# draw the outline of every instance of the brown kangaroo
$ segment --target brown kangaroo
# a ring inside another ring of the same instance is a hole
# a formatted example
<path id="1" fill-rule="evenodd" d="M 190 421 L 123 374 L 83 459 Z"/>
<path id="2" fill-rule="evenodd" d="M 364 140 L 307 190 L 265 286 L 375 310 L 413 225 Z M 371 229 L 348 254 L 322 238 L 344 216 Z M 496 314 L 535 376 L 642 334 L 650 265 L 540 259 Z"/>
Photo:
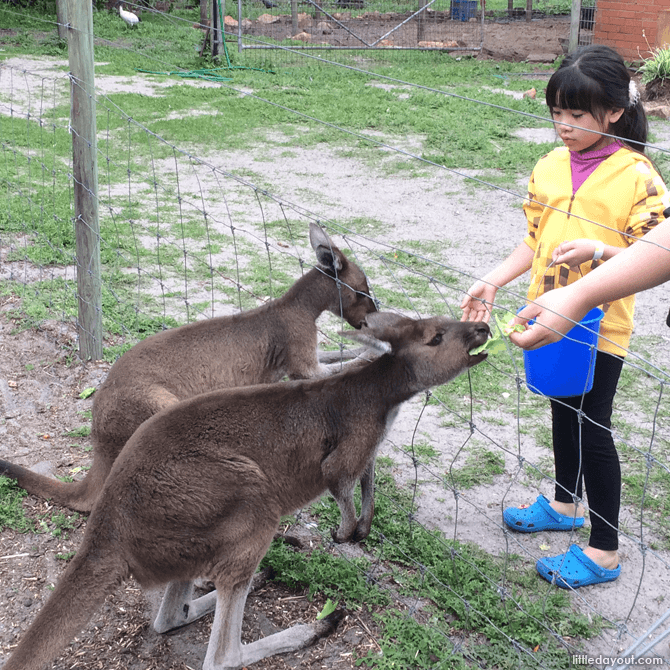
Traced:
<path id="1" fill-rule="evenodd" d="M 311 502 L 328 488 L 342 511 L 336 538 L 366 537 L 372 521 L 374 462 L 377 448 L 402 403 L 420 391 L 445 383 L 487 357 L 485 353 L 470 356 L 468 352 L 486 341 L 490 328 L 484 323 L 454 321 L 442 316 L 416 320 L 387 313 L 369 314 L 365 333 L 390 344 L 391 351 L 372 361 L 326 378 L 213 391 L 175 404 L 148 419 L 136 430 L 119 455 L 88 520 L 82 544 L 58 582 L 56 588 L 5 665 L 3 670 L 41 670 L 82 629 L 110 592 L 132 574 L 143 587 L 169 583 L 154 626 L 158 633 L 186 624 L 216 609 L 203 670 L 234 670 L 269 656 L 301 649 L 332 630 L 341 614 L 310 624 L 298 625 L 243 646 L 240 638 L 244 606 L 251 579 L 278 529 L 280 518 Z M 212 581 L 217 590 L 192 601 L 193 580 L 202 576 Z M 363 500 L 361 518 L 357 520 L 352 491 L 361 477 Z M 359 340 L 357 331 L 345 333 Z"/>
<path id="2" fill-rule="evenodd" d="M 281 297 L 257 308 L 239 314 L 195 322 L 150 336 L 130 349 L 114 363 L 106 379 L 94 396 L 92 424 L 93 464 L 84 479 L 67 484 L 0 459 L 0 474 L 13 478 L 27 491 L 80 511 L 90 511 L 99 494 L 113 464 L 124 445 L 141 423 L 161 410 L 181 400 L 216 389 L 280 381 L 285 375 L 294 380 L 327 375 L 328 369 L 317 359 L 317 329 L 315 321 L 326 310 L 344 317 L 351 326 L 359 329 L 367 314 L 376 311 L 364 273 L 339 250 L 320 226 L 310 224 L 310 240 L 319 264 L 304 275 Z"/>

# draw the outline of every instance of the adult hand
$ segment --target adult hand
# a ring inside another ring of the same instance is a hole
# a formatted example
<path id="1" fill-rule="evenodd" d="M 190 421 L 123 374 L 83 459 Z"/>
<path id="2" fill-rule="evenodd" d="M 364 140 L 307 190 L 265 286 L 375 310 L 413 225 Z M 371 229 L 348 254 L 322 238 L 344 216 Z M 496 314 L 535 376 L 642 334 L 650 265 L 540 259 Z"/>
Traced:
<path id="1" fill-rule="evenodd" d="M 510 341 L 523 349 L 532 350 L 559 340 L 581 320 L 590 309 L 579 300 L 579 295 L 575 287 L 578 287 L 579 281 L 574 284 L 547 292 L 532 303 L 528 305 L 515 317 L 514 322 L 526 325 L 528 320 L 535 319 L 534 323 L 526 328 L 524 332 L 513 332 L 510 336 Z"/>
<path id="2" fill-rule="evenodd" d="M 463 300 L 460 306 L 463 311 L 461 321 L 471 321 L 488 323 L 491 316 L 491 310 L 497 291 L 496 287 L 481 280 L 471 286 Z"/>

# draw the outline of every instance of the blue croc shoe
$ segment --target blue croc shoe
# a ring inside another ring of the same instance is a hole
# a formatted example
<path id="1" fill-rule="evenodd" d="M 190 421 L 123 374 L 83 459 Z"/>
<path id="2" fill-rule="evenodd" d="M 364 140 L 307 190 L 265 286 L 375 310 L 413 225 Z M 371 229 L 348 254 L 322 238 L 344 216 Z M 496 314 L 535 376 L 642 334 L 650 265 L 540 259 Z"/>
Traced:
<path id="1" fill-rule="evenodd" d="M 593 561 L 576 545 L 571 545 L 568 552 L 557 556 L 544 558 L 537 561 L 536 568 L 541 577 L 550 582 L 555 582 L 560 587 L 566 589 L 570 588 L 575 589 L 583 586 L 608 582 L 616 580 L 619 576 L 621 571 L 621 566 L 611 570 L 601 567 Z"/>
<path id="2" fill-rule="evenodd" d="M 548 530 L 565 531 L 570 531 L 577 528 L 581 528 L 584 524 L 584 517 L 575 517 L 562 514 L 552 508 L 548 499 L 543 495 L 539 495 L 535 503 L 526 508 L 515 508 L 511 507 L 504 510 L 503 519 L 507 526 L 516 531 L 530 533 Z"/>

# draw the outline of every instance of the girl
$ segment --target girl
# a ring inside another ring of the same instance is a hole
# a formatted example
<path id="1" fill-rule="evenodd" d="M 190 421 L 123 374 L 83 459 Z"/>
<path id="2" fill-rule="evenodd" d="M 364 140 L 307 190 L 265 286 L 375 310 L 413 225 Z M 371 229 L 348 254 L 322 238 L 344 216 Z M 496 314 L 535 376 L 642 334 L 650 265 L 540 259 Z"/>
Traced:
<path id="1" fill-rule="evenodd" d="M 555 149 L 539 160 L 533 172 L 524 206 L 528 227 L 527 236 L 502 264 L 473 285 L 462 302 L 463 320 L 488 321 L 497 290 L 530 269 L 531 280 L 527 299 L 532 300 L 548 291 L 571 284 L 633 243 L 661 221 L 670 202 L 665 184 L 643 153 L 648 133 L 647 121 L 637 90 L 621 57 L 609 47 L 594 45 L 581 48 L 566 58 L 547 84 L 546 99 L 558 135 L 565 146 Z M 566 588 L 611 581 L 619 577 L 618 531 L 621 479 L 620 464 L 610 429 L 613 400 L 633 326 L 634 295 L 604 304 L 593 389 L 583 396 L 551 400 L 552 428 L 556 483 L 553 501 L 541 496 L 530 507 L 505 509 L 503 521 L 516 531 L 570 530 L 583 526 L 582 479 L 588 496 L 591 524 L 590 542 L 584 550 L 573 544 L 567 553 L 537 561 L 539 575 Z"/>

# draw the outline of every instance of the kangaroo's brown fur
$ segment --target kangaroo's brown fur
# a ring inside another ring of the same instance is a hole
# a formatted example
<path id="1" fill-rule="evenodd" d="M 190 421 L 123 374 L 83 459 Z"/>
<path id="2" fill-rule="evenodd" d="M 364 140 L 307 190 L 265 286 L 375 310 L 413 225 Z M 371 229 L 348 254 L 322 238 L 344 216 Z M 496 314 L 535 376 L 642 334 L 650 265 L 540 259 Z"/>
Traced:
<path id="1" fill-rule="evenodd" d="M 310 240 L 319 264 L 304 275 L 281 297 L 258 308 L 235 315 L 204 320 L 161 332 L 138 343 L 115 362 L 103 384 L 94 396 L 92 425 L 93 463 L 85 478 L 77 482 L 64 483 L 0 459 L 0 474 L 14 478 L 20 486 L 28 491 L 79 511 L 90 511 L 116 458 L 129 438 L 140 424 L 155 413 L 181 400 L 216 389 L 280 381 L 285 375 L 292 379 L 304 379 L 327 374 L 317 359 L 317 329 L 315 321 L 326 310 L 342 316 L 355 328 L 360 328 L 367 314 L 376 311 L 364 273 L 339 250 L 320 227 L 312 224 L 310 228 Z"/>
<path id="2" fill-rule="evenodd" d="M 391 345 L 391 351 L 374 361 L 327 378 L 215 391 L 186 400 L 155 415 L 138 428 L 119 455 L 89 518 L 82 545 L 60 579 L 55 590 L 5 665 L 4 670 L 40 670 L 79 632 L 110 592 L 131 574 L 145 587 L 170 582 L 154 626 L 159 632 L 188 623 L 215 607 L 216 612 L 204 665 L 204 670 L 233 670 L 274 654 L 300 649 L 330 631 L 337 621 L 329 620 L 296 626 L 243 646 L 239 640 L 248 586 L 277 529 L 281 516 L 297 510 L 328 489 L 338 501 L 342 515 L 338 538 L 367 535 L 372 517 L 372 475 L 377 447 L 401 403 L 422 390 L 444 383 L 485 358 L 487 354 L 469 355 L 468 351 L 484 343 L 490 333 L 487 324 L 455 321 L 442 317 L 417 320 L 379 312 L 368 316 L 365 331 Z M 362 473 L 369 473 L 361 519 L 356 519 L 352 492 Z M 200 576 L 213 580 L 217 591 L 192 601 L 192 580 Z"/>

